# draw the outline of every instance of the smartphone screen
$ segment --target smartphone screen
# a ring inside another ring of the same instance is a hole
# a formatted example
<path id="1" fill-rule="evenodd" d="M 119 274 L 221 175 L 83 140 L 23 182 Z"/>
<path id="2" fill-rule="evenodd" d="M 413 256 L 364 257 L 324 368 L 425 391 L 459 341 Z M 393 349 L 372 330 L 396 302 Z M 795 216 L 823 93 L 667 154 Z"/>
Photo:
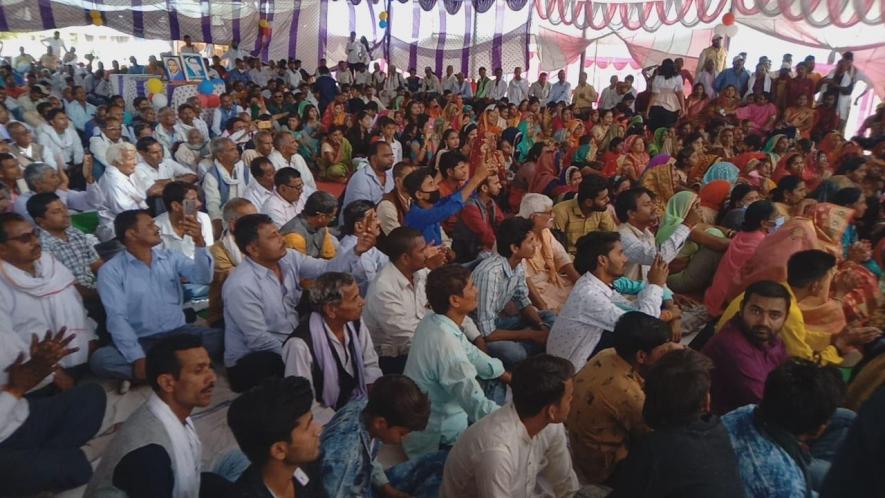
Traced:
<path id="1" fill-rule="evenodd" d="M 184 216 L 196 216 L 197 212 L 196 205 L 196 201 L 191 199 L 184 199 L 183 204 Z"/>

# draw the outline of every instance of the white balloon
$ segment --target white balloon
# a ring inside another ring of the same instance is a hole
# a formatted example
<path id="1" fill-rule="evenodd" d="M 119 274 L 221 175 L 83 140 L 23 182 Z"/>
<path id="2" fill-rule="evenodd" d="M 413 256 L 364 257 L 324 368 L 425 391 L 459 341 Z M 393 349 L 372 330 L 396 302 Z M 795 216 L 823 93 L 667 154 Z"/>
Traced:
<path id="1" fill-rule="evenodd" d="M 151 104 L 154 109 L 158 110 L 167 106 L 168 104 L 168 98 L 164 95 L 159 93 L 152 95 L 150 100 Z"/>
<path id="2" fill-rule="evenodd" d="M 729 26 L 725 26 L 724 35 L 730 38 L 732 38 L 736 35 L 738 31 L 738 27 L 737 23 L 736 23 Z"/>
<path id="3" fill-rule="evenodd" d="M 727 36 L 727 31 L 728 27 L 723 24 L 718 24 L 718 25 L 714 27 L 713 31 L 715 35 Z"/>

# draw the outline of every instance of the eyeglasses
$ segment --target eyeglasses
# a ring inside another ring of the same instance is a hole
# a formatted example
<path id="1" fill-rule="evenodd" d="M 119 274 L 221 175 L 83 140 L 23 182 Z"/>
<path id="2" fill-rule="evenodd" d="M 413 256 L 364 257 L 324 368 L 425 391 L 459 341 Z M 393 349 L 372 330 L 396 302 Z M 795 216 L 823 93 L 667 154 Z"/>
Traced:
<path id="1" fill-rule="evenodd" d="M 298 191 L 303 191 L 304 187 L 304 185 L 302 184 L 292 185 L 288 184 L 290 185 L 285 185 L 289 188 Z"/>
<path id="2" fill-rule="evenodd" d="M 30 231 L 14 237 L 6 237 L 4 243 L 8 242 L 13 241 L 21 243 L 29 243 L 33 241 L 37 240 L 38 236 L 36 229 Z"/>

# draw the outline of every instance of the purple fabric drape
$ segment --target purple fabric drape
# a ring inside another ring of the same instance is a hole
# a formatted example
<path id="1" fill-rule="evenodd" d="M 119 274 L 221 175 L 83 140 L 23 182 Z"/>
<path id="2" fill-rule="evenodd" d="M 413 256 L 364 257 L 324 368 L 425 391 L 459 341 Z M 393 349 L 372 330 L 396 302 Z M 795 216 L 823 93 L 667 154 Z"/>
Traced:
<path id="1" fill-rule="evenodd" d="M 0 32 L 4 32 L 9 31 L 8 25 L 4 8 L 3 7 L 1 3 L 0 5 Z"/>
<path id="2" fill-rule="evenodd" d="M 417 2 L 413 4 L 412 29 L 412 38 L 409 51 L 409 67 L 404 69 L 416 68 L 417 60 L 417 54 L 418 46 L 417 44 L 420 31 L 421 7 Z"/>
<path id="3" fill-rule="evenodd" d="M 294 0 L 293 11 L 290 28 L 289 45 L 288 55 L 290 59 L 297 59 L 297 42 L 299 27 L 301 4 L 301 0 Z"/>
<path id="4" fill-rule="evenodd" d="M 269 61 L 269 48 L 272 36 L 272 31 L 271 36 L 264 40 L 263 39 L 261 54 L 261 61 Z M 266 18 L 269 26 L 273 27 L 274 15 L 274 3 L 272 0 L 266 4 Z"/>
<path id="5" fill-rule="evenodd" d="M 351 2 L 347 2 L 348 8 L 349 32 L 356 32 L 356 11 L 355 6 L 356 4 Z"/>
<path id="6" fill-rule="evenodd" d="M 133 35 L 138 38 L 144 38 L 144 13 L 140 8 L 142 4 L 142 0 L 131 0 L 132 10 Z"/>
<path id="7" fill-rule="evenodd" d="M 52 29 L 56 27 L 54 17 L 50 0 L 38 0 L 39 11 L 40 13 L 42 25 L 44 30 Z"/>
<path id="8" fill-rule="evenodd" d="M 240 40 L 240 25 L 241 5 L 240 1 L 237 0 L 233 2 L 233 17 L 231 27 L 232 25 L 232 33 L 231 42 L 239 44 Z"/>
<path id="9" fill-rule="evenodd" d="M 441 78 L 443 77 L 443 61 L 444 51 L 446 47 L 446 33 L 447 11 L 444 5 L 439 5 L 438 11 L 439 17 L 439 25 L 437 49 L 435 56 L 435 71 L 437 76 Z"/>
<path id="10" fill-rule="evenodd" d="M 200 0 L 201 12 L 201 26 L 203 42 L 206 43 L 213 43 L 212 32 L 211 3 L 207 0 Z"/>
<path id="11" fill-rule="evenodd" d="M 461 63 L 461 73 L 465 75 L 465 76 L 469 74 L 470 58 L 470 47 L 472 42 L 474 23 L 474 16 L 472 4 L 470 1 L 466 1 L 464 6 L 465 18 L 465 26 L 464 45 L 462 50 Z"/>
<path id="12" fill-rule="evenodd" d="M 325 58 L 328 33 L 327 27 L 328 3 L 329 0 L 320 0 L 320 9 L 318 51 L 317 61 L 319 62 L 320 59 Z"/>
<path id="13" fill-rule="evenodd" d="M 504 0 L 497 0 L 496 4 L 495 23 L 495 34 L 493 39 L 492 52 L 492 67 L 497 68 L 502 66 L 502 33 L 504 21 L 505 9 L 505 5 Z"/>
<path id="14" fill-rule="evenodd" d="M 470 3 L 463 0 L 442 0 L 442 3 L 445 8 L 446 12 L 447 12 L 451 15 L 456 15 L 461 8 L 462 4 L 463 3 L 469 4 Z"/>
<path id="15" fill-rule="evenodd" d="M 496 0 L 472 0 L 477 13 L 484 13 L 488 11 L 496 2 Z"/>
<path id="16" fill-rule="evenodd" d="M 177 16 L 177 11 L 174 6 L 172 1 L 167 0 L 166 4 L 168 15 L 169 24 L 170 32 L 170 40 L 181 40 L 180 32 L 180 28 Z"/>

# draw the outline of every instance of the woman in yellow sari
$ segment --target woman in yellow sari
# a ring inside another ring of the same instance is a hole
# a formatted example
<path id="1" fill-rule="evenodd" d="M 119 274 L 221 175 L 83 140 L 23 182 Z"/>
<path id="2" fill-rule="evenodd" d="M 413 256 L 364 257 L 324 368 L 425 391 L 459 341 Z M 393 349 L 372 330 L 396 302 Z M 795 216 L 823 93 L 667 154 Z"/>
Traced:
<path id="1" fill-rule="evenodd" d="M 675 194 L 677 185 L 677 175 L 675 169 L 675 159 L 668 154 L 663 153 L 657 155 L 649 161 L 649 166 L 643 174 L 640 182 L 641 186 L 647 189 L 655 194 L 654 201 L 656 204 L 659 212 L 664 212 L 668 200 Z"/>
<path id="2" fill-rule="evenodd" d="M 538 309 L 558 312 L 568 297 L 575 283 L 580 277 L 564 247 L 556 240 L 551 231 L 553 216 L 552 212 L 553 202 L 548 196 L 529 192 L 522 199 L 518 215 L 519 216 L 533 221 L 536 239 L 540 242 L 533 256 L 526 261 L 525 269 L 530 298 Z"/>
<path id="3" fill-rule="evenodd" d="M 783 114 L 783 120 L 785 125 L 795 127 L 798 132 L 800 138 L 810 138 L 811 130 L 813 126 L 814 118 L 814 110 L 808 104 L 808 97 L 801 93 L 796 99 L 794 105 L 786 108 Z"/>

